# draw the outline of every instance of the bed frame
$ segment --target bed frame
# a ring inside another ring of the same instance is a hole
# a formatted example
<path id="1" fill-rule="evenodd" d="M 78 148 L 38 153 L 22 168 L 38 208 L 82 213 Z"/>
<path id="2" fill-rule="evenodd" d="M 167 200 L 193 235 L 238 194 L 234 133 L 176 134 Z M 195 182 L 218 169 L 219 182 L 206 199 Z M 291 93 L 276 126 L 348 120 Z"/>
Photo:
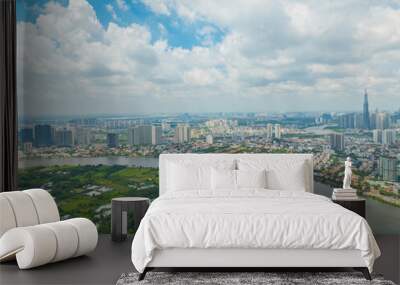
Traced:
<path id="1" fill-rule="evenodd" d="M 359 250 L 340 250 L 318 249 L 270 249 L 226 248 L 220 249 L 171 248 L 169 249 L 156 250 L 152 260 L 145 269 L 139 276 L 139 280 L 143 280 L 147 272 L 151 270 L 165 268 L 180 268 L 191 269 L 198 268 L 209 269 L 228 268 L 237 271 L 242 271 L 258 269 L 284 268 L 288 270 L 299 268 L 325 268 L 329 269 L 340 268 L 352 268 L 363 273 L 364 277 L 368 280 L 372 279 Z M 260 159 L 283 159 L 304 160 L 307 185 L 306 191 L 313 193 L 313 159 L 312 154 L 161 154 L 159 160 L 159 167 L 160 183 L 159 187 L 160 195 L 165 193 L 167 182 L 166 165 L 168 161 L 185 160 L 206 160 L 211 162 L 221 159 L 255 158 Z"/>

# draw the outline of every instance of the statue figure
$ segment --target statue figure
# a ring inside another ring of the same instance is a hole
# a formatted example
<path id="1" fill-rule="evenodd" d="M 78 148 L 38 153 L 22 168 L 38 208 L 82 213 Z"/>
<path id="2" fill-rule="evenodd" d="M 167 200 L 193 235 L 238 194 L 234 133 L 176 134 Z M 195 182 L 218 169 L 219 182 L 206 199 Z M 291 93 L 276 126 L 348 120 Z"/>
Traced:
<path id="1" fill-rule="evenodd" d="M 343 184 L 343 189 L 353 189 L 351 188 L 352 170 L 352 162 L 350 157 L 347 157 L 346 161 L 345 162 L 345 168 Z"/>

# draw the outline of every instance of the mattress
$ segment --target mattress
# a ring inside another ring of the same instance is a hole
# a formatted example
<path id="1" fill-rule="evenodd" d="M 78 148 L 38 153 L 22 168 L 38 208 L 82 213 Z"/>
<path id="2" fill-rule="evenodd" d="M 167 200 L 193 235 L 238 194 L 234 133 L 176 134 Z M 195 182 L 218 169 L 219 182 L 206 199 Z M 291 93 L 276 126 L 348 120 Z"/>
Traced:
<path id="1" fill-rule="evenodd" d="M 155 200 L 141 222 L 132 244 L 132 261 L 137 271 L 142 272 L 152 259 L 156 250 L 176 248 L 183 249 L 219 249 L 223 248 L 238 249 L 310 249 L 359 250 L 367 267 L 372 271 L 374 260 L 379 257 L 380 252 L 369 226 L 364 218 L 332 202 L 328 198 L 311 193 L 295 191 L 247 189 L 239 191 L 223 192 L 218 195 L 201 195 L 196 191 L 184 191 L 184 193 L 166 193 Z"/>

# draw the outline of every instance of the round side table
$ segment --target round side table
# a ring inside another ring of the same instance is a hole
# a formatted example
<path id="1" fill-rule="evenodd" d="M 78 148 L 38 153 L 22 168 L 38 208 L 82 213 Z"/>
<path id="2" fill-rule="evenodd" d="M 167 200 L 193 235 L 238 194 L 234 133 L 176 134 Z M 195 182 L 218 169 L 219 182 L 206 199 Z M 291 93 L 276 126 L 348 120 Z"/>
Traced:
<path id="1" fill-rule="evenodd" d="M 141 220 L 145 214 L 150 204 L 150 199 L 142 197 L 122 197 L 118 198 L 113 198 L 112 202 L 111 225 L 112 241 L 123 241 L 127 238 L 128 228 L 128 212 L 133 213 L 133 228 L 135 232 L 136 232 Z"/>

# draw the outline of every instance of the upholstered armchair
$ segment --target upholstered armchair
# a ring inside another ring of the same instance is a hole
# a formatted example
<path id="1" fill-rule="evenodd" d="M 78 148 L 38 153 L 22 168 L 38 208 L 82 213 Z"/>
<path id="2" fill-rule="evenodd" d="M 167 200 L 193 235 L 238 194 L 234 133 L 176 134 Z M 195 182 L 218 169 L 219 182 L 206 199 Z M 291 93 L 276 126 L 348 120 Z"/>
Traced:
<path id="1" fill-rule="evenodd" d="M 29 189 L 31 190 L 7 192 L 0 193 L 0 262 L 12 259 L 16 259 L 20 269 L 27 269 L 62 260 L 86 254 L 94 250 L 97 244 L 98 239 L 98 235 L 96 227 L 90 220 L 83 218 L 76 218 L 60 221 L 59 211 L 53 198 L 48 192 L 42 189 Z"/>

